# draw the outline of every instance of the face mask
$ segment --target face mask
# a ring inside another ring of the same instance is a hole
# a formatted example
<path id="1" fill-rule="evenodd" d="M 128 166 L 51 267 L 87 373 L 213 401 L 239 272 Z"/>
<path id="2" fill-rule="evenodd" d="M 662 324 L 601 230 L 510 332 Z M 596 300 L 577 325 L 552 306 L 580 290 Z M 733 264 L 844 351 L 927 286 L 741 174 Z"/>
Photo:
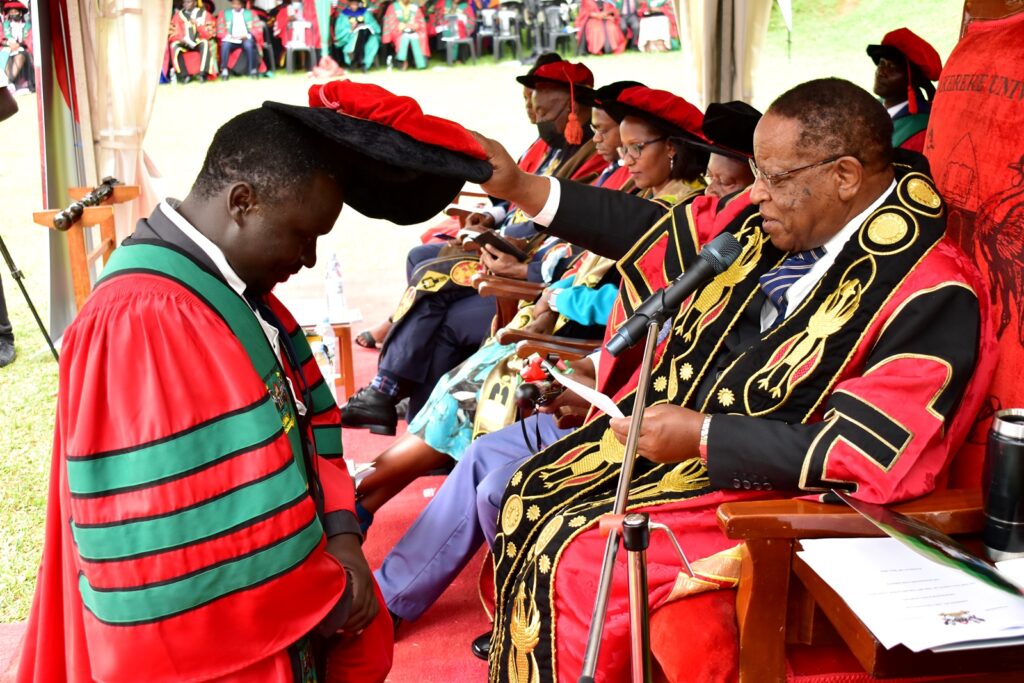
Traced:
<path id="1" fill-rule="evenodd" d="M 558 130 L 557 122 L 553 120 L 538 121 L 536 125 L 538 131 L 539 137 L 552 148 L 560 148 L 564 146 L 566 142 L 563 133 Z"/>

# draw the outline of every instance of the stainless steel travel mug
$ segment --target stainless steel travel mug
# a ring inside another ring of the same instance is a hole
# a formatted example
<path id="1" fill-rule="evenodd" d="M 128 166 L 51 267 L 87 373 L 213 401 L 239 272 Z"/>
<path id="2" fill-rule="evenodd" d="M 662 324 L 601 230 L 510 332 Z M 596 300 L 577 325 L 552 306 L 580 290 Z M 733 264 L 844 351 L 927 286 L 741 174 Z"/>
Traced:
<path id="1" fill-rule="evenodd" d="M 982 482 L 985 518 L 983 541 L 988 555 L 994 562 L 1024 556 L 1024 409 L 1015 408 L 1000 411 L 995 414 L 988 440 Z"/>

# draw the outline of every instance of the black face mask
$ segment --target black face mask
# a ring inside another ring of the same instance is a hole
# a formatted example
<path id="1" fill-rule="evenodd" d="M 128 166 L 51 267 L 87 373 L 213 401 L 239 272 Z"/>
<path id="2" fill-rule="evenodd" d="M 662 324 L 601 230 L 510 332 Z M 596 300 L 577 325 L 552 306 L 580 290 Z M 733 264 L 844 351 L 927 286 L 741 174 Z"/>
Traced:
<path id="1" fill-rule="evenodd" d="M 566 142 L 563 132 L 559 131 L 556 120 L 547 120 L 543 121 L 538 121 L 536 125 L 538 132 L 540 138 L 552 148 L 561 148 L 565 146 Z"/>

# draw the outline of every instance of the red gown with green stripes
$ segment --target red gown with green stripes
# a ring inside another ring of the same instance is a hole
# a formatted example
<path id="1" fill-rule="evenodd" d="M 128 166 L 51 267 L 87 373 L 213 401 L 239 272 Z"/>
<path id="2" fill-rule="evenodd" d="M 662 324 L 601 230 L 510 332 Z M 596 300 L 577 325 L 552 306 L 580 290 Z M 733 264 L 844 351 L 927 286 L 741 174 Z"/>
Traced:
<path id="1" fill-rule="evenodd" d="M 354 486 L 342 462 L 339 411 L 293 318 L 271 295 L 269 305 L 292 335 L 301 369 L 281 365 L 247 303 L 219 279 L 177 251 L 150 243 L 119 247 L 110 260 L 102 280 L 64 337 L 43 558 L 17 681 L 290 681 L 298 678 L 296 647 L 340 599 L 346 583 L 345 569 L 325 549 L 326 540 L 308 482 L 318 479 L 323 487 L 324 512 L 354 509 Z M 347 643 L 351 673 L 328 676 L 333 680 L 382 680 L 390 664 L 389 624 Z M 303 379 L 312 391 L 311 420 L 299 420 L 288 384 L 299 388 Z"/>

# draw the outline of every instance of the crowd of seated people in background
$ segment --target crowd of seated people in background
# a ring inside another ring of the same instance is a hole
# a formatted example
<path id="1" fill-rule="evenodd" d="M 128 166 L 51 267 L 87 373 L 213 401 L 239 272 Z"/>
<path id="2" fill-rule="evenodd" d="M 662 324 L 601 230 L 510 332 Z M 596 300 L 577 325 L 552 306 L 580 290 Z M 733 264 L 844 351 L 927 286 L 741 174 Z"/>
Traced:
<path id="1" fill-rule="evenodd" d="M 346 69 L 367 71 L 379 66 L 425 69 L 432 55 L 446 57 L 451 43 L 451 61 L 465 62 L 476 50 L 488 51 L 500 38 L 515 35 L 517 44 L 515 56 L 527 61 L 554 47 L 559 38 L 566 38 L 578 53 L 619 53 L 625 50 L 662 51 L 679 48 L 679 29 L 672 2 L 668 0 L 586 0 L 569 2 L 541 0 L 358 0 L 287 0 L 278 4 L 248 0 L 175 0 L 164 67 L 164 78 L 184 84 L 234 76 L 268 76 L 292 62 L 319 75 L 335 75 Z"/>

